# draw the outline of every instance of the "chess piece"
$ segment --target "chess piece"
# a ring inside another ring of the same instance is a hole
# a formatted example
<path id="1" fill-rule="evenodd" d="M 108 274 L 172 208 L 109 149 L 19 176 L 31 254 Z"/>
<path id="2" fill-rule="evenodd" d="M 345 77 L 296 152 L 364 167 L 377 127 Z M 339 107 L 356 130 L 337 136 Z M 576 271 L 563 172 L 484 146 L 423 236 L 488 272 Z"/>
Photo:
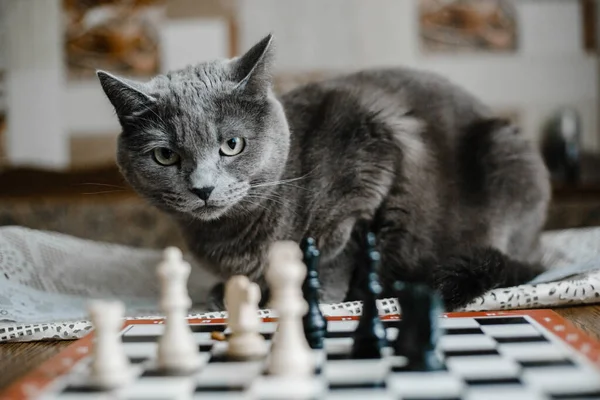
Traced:
<path id="1" fill-rule="evenodd" d="M 378 272 L 380 260 L 380 254 L 375 248 L 375 235 L 370 232 L 367 234 L 366 247 L 367 262 L 369 270 L 366 281 L 365 295 L 363 299 L 363 307 L 358 326 L 353 336 L 354 342 L 352 350 L 352 357 L 361 359 L 382 358 L 382 349 L 387 345 L 385 329 L 380 319 L 376 301 L 379 296 L 382 292 L 382 288 L 378 281 Z"/>
<path id="2" fill-rule="evenodd" d="M 313 238 L 307 238 L 302 242 L 303 256 L 303 261 L 307 269 L 307 273 L 302 287 L 303 295 L 308 304 L 308 312 L 304 315 L 303 320 L 304 333 L 309 345 L 313 349 L 323 349 L 327 328 L 327 321 L 320 310 L 319 303 L 319 292 L 320 286 L 317 269 L 320 253 Z"/>
<path id="3" fill-rule="evenodd" d="M 164 332 L 158 342 L 158 368 L 175 371 L 188 371 L 193 370 L 200 365 L 197 346 L 186 318 L 187 313 L 191 305 L 191 300 L 188 295 L 186 282 L 189 276 L 191 267 L 187 262 L 183 260 L 181 251 L 174 247 L 169 247 L 164 252 L 164 258 L 157 268 L 157 272 L 161 286 L 161 295 L 160 306 L 166 317 Z"/>
<path id="4" fill-rule="evenodd" d="M 274 242 L 269 251 L 266 278 L 271 291 L 271 298 L 270 303 L 278 315 L 278 328 L 274 336 L 268 363 L 268 372 L 273 375 L 290 376 L 297 378 L 307 377 L 313 374 L 315 366 L 315 359 L 304 335 L 302 323 L 302 318 L 309 308 L 302 296 L 301 286 L 306 274 L 306 270 L 302 262 L 302 254 L 296 243 L 289 241 Z"/>
<path id="5" fill-rule="evenodd" d="M 231 330 L 231 334 L 228 341 L 228 356 L 233 359 L 251 359 L 261 357 L 265 355 L 267 350 L 264 338 L 259 332 L 261 320 L 258 315 L 258 304 L 260 300 L 261 293 L 258 284 L 251 282 L 246 276 L 238 275 L 229 279 L 225 287 L 225 303 L 228 314 L 228 326 Z"/>
<path id="6" fill-rule="evenodd" d="M 303 260 L 306 265 L 306 259 L 310 258 L 310 254 L 308 253 L 309 249 L 317 247 L 315 239 L 311 237 L 306 237 L 301 241 L 300 246 L 300 248 L 302 252 L 303 256 Z"/>
<path id="7" fill-rule="evenodd" d="M 102 301 L 98 300 L 90 303 L 88 307 L 91 320 L 95 330 L 93 350 L 93 358 L 91 363 L 90 380 L 90 385 L 106 389 L 113 389 L 121 386 L 125 384 L 132 378 L 130 362 L 126 355 L 121 341 L 120 332 L 123 323 L 124 311 L 124 307 L 122 303 L 115 301 Z"/>
<path id="8" fill-rule="evenodd" d="M 401 320 L 398 325 L 398 335 L 394 345 L 395 354 L 406 357 L 408 361 L 407 369 L 411 370 L 428 371 L 438 370 L 443 368 L 441 361 L 435 353 L 435 348 L 442 331 L 439 325 L 439 317 L 443 311 L 443 306 L 440 296 L 423 284 L 407 284 L 400 282 L 395 282 L 394 287 L 401 309 Z"/>

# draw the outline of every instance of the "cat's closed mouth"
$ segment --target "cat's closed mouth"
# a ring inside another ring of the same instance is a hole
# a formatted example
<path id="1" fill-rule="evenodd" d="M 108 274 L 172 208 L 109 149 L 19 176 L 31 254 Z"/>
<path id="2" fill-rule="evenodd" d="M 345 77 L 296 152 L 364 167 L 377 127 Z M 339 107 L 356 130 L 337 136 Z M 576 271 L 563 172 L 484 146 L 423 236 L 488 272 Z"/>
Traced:
<path id="1" fill-rule="evenodd" d="M 217 205 L 213 203 L 205 203 L 193 209 L 192 212 L 201 218 L 207 220 L 216 218 L 222 215 L 229 207 L 225 205 Z"/>

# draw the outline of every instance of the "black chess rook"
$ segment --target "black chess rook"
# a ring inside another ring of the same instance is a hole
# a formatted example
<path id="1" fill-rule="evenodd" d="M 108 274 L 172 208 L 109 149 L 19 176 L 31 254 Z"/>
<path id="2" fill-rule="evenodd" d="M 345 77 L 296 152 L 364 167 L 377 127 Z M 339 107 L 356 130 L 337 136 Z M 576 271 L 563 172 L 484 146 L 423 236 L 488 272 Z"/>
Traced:
<path id="1" fill-rule="evenodd" d="M 397 323 L 398 335 L 393 347 L 395 354 L 406 357 L 408 361 L 407 368 L 411 370 L 429 371 L 438 370 L 443 368 L 442 362 L 435 352 L 438 339 L 443 333 L 439 325 L 439 318 L 443 311 L 443 306 L 440 296 L 424 284 L 410 284 L 402 282 L 395 282 L 394 286 L 401 310 L 401 320 Z"/>

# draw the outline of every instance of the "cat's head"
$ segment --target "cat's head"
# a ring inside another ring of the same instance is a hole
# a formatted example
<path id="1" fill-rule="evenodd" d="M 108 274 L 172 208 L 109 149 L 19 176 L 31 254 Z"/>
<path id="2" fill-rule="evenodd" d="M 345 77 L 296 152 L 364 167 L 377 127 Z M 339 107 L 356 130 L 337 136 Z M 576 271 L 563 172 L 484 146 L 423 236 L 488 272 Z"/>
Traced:
<path id="1" fill-rule="evenodd" d="M 101 70 L 97 73 L 102 87 L 116 111 L 122 130 L 118 143 L 117 162 L 124 176 L 137 192 L 165 211 L 204 220 L 212 220 L 222 216 L 248 212 L 259 206 L 262 191 L 269 189 L 265 184 L 279 179 L 286 163 L 289 146 L 289 131 L 282 107 L 273 94 L 270 74 L 272 55 L 272 38 L 270 34 L 255 45 L 241 57 L 203 63 L 158 76 L 144 83 L 114 76 Z"/>

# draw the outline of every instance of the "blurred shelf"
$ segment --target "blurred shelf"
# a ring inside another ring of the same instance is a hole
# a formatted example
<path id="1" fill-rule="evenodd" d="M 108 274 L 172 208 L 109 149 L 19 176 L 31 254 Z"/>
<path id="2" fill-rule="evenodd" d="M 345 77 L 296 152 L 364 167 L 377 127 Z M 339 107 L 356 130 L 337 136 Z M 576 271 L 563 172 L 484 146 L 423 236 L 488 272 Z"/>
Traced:
<path id="1" fill-rule="evenodd" d="M 100 198 L 104 200 L 111 200 L 138 197 L 125 181 L 117 167 L 113 165 L 91 169 L 68 171 L 53 171 L 30 168 L 7 169 L 0 172 L 0 200 L 19 199 L 63 199 L 96 200 Z"/>
<path id="2" fill-rule="evenodd" d="M 582 200 L 600 200 L 600 183 L 590 183 L 586 184 L 569 185 L 565 184 L 553 184 L 553 198 L 555 201 Z"/>

